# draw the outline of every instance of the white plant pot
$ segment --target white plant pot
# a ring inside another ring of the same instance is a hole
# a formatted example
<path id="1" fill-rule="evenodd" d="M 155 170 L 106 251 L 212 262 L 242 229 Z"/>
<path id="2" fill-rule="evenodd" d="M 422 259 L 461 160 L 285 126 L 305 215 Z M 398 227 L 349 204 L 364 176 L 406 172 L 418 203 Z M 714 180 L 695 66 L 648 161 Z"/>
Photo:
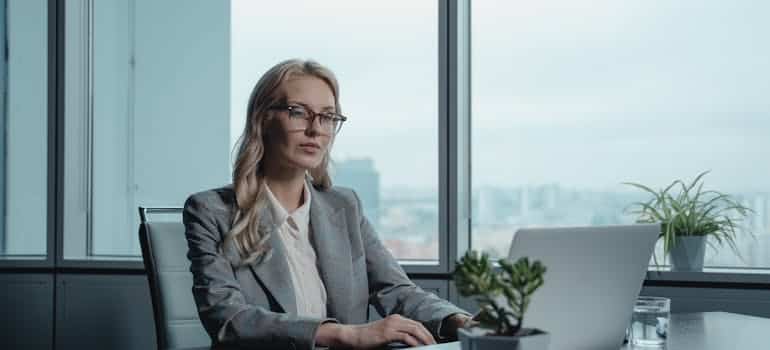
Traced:
<path id="1" fill-rule="evenodd" d="M 478 328 L 466 329 L 462 328 L 458 330 L 458 336 L 461 343 L 462 350 L 546 350 L 549 348 L 550 338 L 549 334 L 540 330 L 535 329 L 533 334 L 522 336 L 507 336 L 485 335 L 484 330 Z"/>
<path id="2" fill-rule="evenodd" d="M 672 264 L 672 271 L 701 271 L 703 268 L 706 243 L 706 236 L 680 236 L 675 239 L 675 243 L 669 252 L 669 256 Z"/>

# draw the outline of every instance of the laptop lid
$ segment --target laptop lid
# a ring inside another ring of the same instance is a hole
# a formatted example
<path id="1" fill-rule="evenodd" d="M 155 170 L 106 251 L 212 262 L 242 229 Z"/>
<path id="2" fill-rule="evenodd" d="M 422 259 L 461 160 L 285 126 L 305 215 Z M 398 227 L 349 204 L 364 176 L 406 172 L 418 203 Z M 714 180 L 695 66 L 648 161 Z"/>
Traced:
<path id="1" fill-rule="evenodd" d="M 596 350 L 607 349 L 618 350 L 622 345 L 626 328 L 630 321 L 634 301 L 640 292 L 655 243 L 660 232 L 660 224 L 549 228 L 521 228 L 515 233 L 508 257 L 514 260 L 524 256 L 542 261 L 547 269 L 542 287 L 536 291 L 524 319 L 524 327 L 541 329 L 551 334 L 550 349 L 585 349 Z"/>

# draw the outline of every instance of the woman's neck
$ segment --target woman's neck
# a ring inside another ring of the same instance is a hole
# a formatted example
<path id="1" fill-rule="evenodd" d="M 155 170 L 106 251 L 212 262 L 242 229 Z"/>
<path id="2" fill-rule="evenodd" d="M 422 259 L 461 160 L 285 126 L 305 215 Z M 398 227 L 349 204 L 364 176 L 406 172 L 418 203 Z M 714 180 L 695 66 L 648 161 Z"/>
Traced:
<path id="1" fill-rule="evenodd" d="M 280 204 L 290 213 L 300 207 L 304 201 L 303 194 L 304 194 L 305 176 L 304 170 L 294 172 L 267 172 L 265 175 L 265 180 L 271 191 Z"/>

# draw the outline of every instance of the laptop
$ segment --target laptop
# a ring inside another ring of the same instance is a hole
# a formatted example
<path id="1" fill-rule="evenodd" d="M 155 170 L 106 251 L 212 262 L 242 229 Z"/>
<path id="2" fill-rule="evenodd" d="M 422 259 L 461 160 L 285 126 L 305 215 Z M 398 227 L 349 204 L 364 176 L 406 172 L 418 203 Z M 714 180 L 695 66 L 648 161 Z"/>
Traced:
<path id="1" fill-rule="evenodd" d="M 515 233 L 508 257 L 515 260 L 526 255 L 531 260 L 541 260 L 547 269 L 544 278 L 544 284 L 535 292 L 523 321 L 523 327 L 538 328 L 550 333 L 550 350 L 573 349 L 599 350 L 606 349 L 618 350 L 623 344 L 626 328 L 629 324 L 635 299 L 639 294 L 656 241 L 661 229 L 659 224 L 550 228 L 521 228 Z"/>

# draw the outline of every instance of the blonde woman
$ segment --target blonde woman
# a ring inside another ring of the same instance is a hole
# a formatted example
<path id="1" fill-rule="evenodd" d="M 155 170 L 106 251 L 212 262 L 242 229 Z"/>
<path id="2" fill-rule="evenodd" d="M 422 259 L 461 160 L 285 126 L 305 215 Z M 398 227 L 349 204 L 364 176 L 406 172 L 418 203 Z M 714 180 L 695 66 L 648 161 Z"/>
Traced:
<path id="1" fill-rule="evenodd" d="M 360 200 L 352 190 L 332 186 L 327 170 L 331 146 L 346 117 L 341 114 L 337 80 L 331 71 L 312 61 L 289 60 L 272 67 L 256 84 L 249 101 L 247 119 L 235 162 L 232 185 L 194 194 L 185 202 L 184 221 L 194 282 L 193 292 L 201 320 L 214 346 L 227 345 L 265 349 L 312 349 L 317 346 L 356 348 L 374 348 L 393 342 L 416 346 L 435 343 L 437 339 L 454 339 L 457 328 L 470 318 L 466 312 L 415 285 L 380 241 L 362 211 Z M 370 302 L 385 319 L 367 323 Z"/>

